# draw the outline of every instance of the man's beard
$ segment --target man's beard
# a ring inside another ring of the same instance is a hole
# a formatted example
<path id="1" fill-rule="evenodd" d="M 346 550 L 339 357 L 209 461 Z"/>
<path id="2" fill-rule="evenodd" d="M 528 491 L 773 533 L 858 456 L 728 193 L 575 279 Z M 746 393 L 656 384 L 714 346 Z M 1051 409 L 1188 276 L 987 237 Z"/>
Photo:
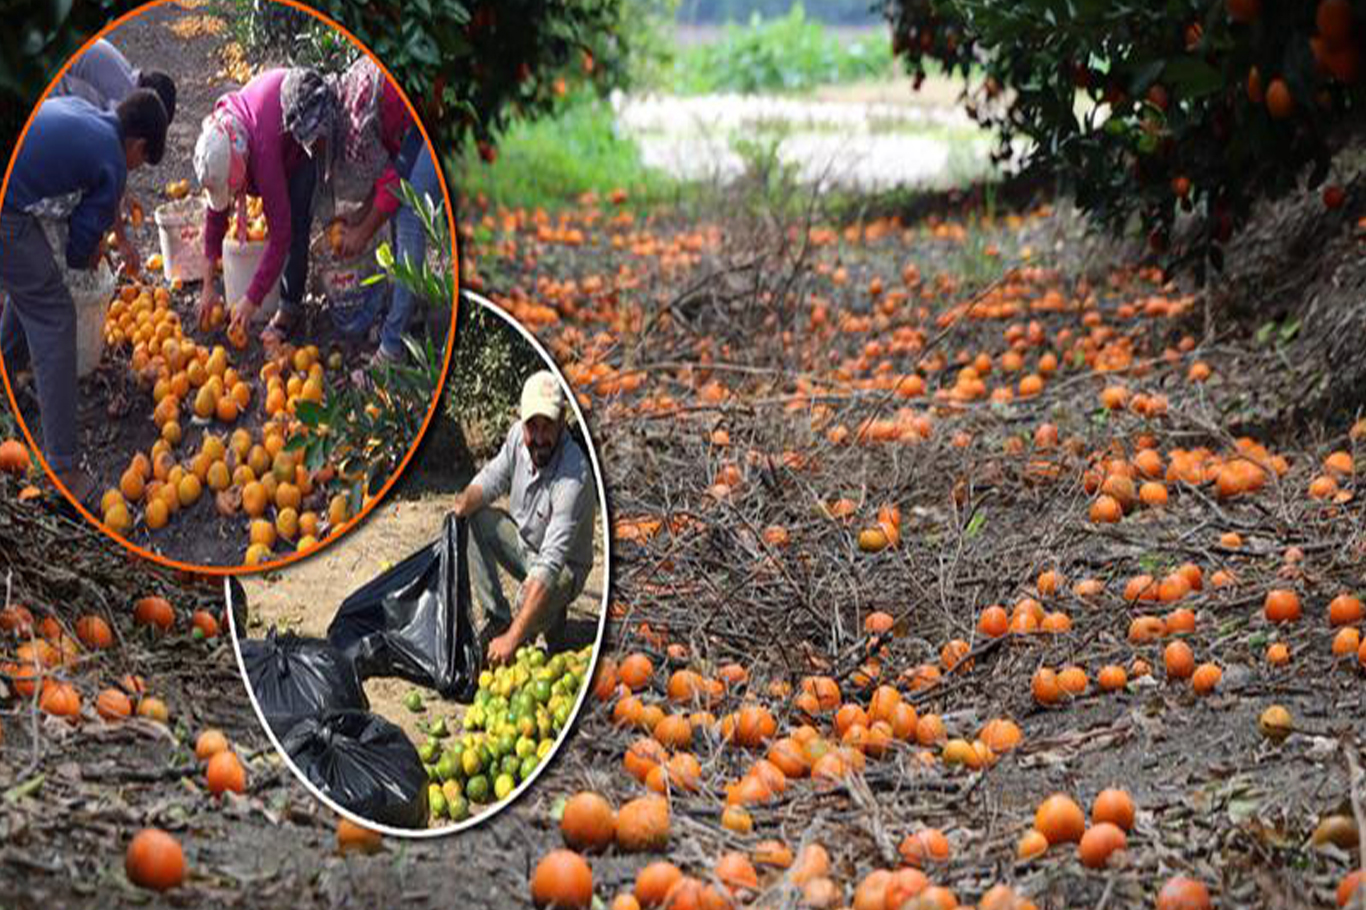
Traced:
<path id="1" fill-rule="evenodd" d="M 555 447 L 554 444 L 544 445 L 536 445 L 534 444 L 529 446 L 529 451 L 530 457 L 534 465 L 538 468 L 543 468 L 548 465 L 553 455 Z"/>

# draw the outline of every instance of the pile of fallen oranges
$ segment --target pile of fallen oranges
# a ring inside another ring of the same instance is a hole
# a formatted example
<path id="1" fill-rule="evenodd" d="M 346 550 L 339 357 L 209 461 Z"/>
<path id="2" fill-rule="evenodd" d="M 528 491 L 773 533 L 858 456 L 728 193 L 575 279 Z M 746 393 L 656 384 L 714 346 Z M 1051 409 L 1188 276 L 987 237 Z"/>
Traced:
<path id="1" fill-rule="evenodd" d="M 206 498 L 223 518 L 247 518 L 246 565 L 269 562 L 282 546 L 305 552 L 350 518 L 349 500 L 342 494 L 326 497 L 324 488 L 335 472 L 329 467 L 310 472 L 287 443 L 298 427 L 295 415 L 299 402 L 324 403 L 327 370 L 317 346 L 286 347 L 262 365 L 256 380 L 266 390 L 261 404 L 267 420 L 255 431 L 236 425 L 259 397 L 251 380 L 238 372 L 226 347 L 201 345 L 184 332 L 166 289 L 132 285 L 123 287 L 107 313 L 106 338 L 112 349 L 129 349 L 130 365 L 140 384 L 149 391 L 159 437 L 146 452 L 134 452 L 116 487 L 106 490 L 99 503 L 105 526 L 125 536 L 139 523 L 155 533 Z M 203 429 L 197 450 L 188 453 L 183 447 L 186 423 Z"/>

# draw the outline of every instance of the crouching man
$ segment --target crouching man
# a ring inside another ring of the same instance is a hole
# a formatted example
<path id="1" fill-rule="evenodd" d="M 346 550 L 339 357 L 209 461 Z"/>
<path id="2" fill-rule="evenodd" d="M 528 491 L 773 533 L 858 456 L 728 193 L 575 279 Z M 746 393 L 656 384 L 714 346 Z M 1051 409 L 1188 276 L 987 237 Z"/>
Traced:
<path id="1" fill-rule="evenodd" d="M 473 589 L 485 616 L 483 639 L 489 664 L 498 665 L 512 661 L 518 648 L 544 632 L 550 651 L 563 649 L 567 607 L 583 589 L 593 563 L 593 530 L 596 506 L 589 459 L 566 427 L 566 402 L 561 386 L 552 372 L 541 371 L 527 378 L 520 397 L 520 420 L 513 424 L 501 449 L 456 498 L 454 513 L 468 519 L 473 547 L 470 554 Z M 515 612 L 503 592 L 498 570 L 500 566 L 520 583 Z M 491 505 L 505 494 L 509 497 L 507 512 Z"/>

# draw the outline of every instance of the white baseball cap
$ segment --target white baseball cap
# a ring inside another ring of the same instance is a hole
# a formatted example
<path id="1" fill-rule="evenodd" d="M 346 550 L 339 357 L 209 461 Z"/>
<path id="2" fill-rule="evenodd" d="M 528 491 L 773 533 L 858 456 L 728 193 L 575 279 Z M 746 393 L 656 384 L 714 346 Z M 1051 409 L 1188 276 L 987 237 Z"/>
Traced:
<path id="1" fill-rule="evenodd" d="M 563 418 L 566 403 L 563 391 L 555 375 L 546 369 L 531 375 L 525 382 L 521 393 L 520 412 L 521 419 L 524 423 L 534 416 L 543 416 L 558 422 Z"/>

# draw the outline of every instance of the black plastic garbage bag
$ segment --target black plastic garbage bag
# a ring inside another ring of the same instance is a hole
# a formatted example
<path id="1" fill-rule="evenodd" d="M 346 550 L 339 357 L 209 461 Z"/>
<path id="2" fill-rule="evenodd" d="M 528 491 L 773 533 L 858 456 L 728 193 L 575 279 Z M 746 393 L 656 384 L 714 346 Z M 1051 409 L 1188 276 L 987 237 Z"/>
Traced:
<path id="1" fill-rule="evenodd" d="M 273 626 L 264 640 L 241 639 L 241 652 L 247 676 L 267 722 L 278 737 L 282 737 L 302 718 L 315 716 L 326 710 L 368 710 L 369 704 L 354 666 L 348 657 L 324 640 L 305 638 L 287 632 L 280 636 Z"/>
<path id="2" fill-rule="evenodd" d="M 328 628 L 328 641 L 352 659 L 361 677 L 395 676 L 436 689 L 443 697 L 466 701 L 475 692 L 482 656 L 470 615 L 470 584 L 466 555 L 468 536 L 465 520 L 448 514 L 440 538 L 378 576 L 346 598 Z"/>
<path id="3" fill-rule="evenodd" d="M 362 711 L 333 711 L 298 721 L 283 740 L 284 749 L 306 779 L 337 804 L 372 822 L 399 828 L 426 828 L 429 819 L 428 776 L 415 748 L 401 728 L 379 716 Z"/>

